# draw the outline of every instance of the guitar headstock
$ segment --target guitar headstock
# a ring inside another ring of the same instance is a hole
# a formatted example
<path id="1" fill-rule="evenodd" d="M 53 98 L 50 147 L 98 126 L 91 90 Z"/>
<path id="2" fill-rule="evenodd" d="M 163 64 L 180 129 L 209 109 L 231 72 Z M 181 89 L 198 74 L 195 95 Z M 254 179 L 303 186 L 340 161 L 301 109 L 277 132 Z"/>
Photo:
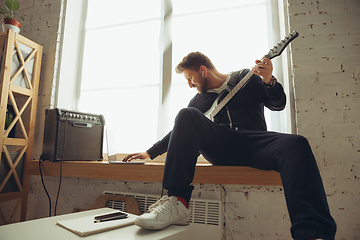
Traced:
<path id="1" fill-rule="evenodd" d="M 295 39 L 295 38 L 299 36 L 298 32 L 294 31 L 291 33 L 286 37 L 278 43 L 271 49 L 270 50 L 264 57 L 264 58 L 268 58 L 271 59 L 280 55 L 289 43 Z"/>

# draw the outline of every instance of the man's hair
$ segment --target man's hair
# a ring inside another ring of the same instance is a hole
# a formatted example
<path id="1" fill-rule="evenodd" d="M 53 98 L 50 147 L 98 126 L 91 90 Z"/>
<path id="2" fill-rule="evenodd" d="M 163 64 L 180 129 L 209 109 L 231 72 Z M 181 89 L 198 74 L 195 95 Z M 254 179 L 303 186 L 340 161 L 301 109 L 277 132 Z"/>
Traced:
<path id="1" fill-rule="evenodd" d="M 192 70 L 196 71 L 200 69 L 200 66 L 204 65 L 207 68 L 211 69 L 215 69 L 215 67 L 209 58 L 205 55 L 199 52 L 192 52 L 190 53 L 182 59 L 182 61 L 176 66 L 175 71 L 180 74 L 181 73 L 186 69 Z"/>

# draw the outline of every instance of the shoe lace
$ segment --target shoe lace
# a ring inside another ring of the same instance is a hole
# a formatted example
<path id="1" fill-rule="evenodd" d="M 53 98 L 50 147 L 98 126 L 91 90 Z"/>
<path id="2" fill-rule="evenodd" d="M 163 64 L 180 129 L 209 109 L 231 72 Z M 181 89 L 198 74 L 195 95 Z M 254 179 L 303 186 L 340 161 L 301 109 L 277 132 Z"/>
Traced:
<path id="1" fill-rule="evenodd" d="M 167 196 L 164 196 L 155 203 L 150 206 L 148 212 L 154 212 L 158 214 L 163 214 L 167 209 L 172 208 L 170 209 L 175 209 L 177 214 L 175 215 L 179 215 L 180 213 L 180 212 L 176 203 L 176 201 Z"/>
<path id="2" fill-rule="evenodd" d="M 153 204 L 149 206 L 148 212 L 150 212 L 154 209 L 160 205 L 161 205 L 165 202 L 169 200 L 169 197 L 167 196 L 165 196 L 163 197 Z"/>

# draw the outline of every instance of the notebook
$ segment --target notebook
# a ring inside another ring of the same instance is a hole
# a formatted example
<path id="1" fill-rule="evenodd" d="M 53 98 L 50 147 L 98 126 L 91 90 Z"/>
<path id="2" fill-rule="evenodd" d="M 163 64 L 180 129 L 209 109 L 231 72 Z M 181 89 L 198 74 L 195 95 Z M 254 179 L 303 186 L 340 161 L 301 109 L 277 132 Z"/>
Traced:
<path id="1" fill-rule="evenodd" d="M 83 237 L 115 229 L 126 226 L 133 225 L 135 220 L 137 216 L 132 214 L 128 214 L 128 217 L 124 219 L 113 220 L 97 223 L 94 222 L 94 215 L 76 218 L 74 219 L 60 221 L 56 222 L 56 224 L 78 235 Z M 109 213 L 117 212 L 120 210 L 110 210 Z"/>
<path id="2" fill-rule="evenodd" d="M 143 164 L 147 161 L 143 160 L 134 160 L 130 162 L 123 162 L 117 155 L 115 133 L 112 131 L 108 129 L 106 129 L 106 140 L 108 155 L 108 159 L 109 163 L 126 164 Z"/>

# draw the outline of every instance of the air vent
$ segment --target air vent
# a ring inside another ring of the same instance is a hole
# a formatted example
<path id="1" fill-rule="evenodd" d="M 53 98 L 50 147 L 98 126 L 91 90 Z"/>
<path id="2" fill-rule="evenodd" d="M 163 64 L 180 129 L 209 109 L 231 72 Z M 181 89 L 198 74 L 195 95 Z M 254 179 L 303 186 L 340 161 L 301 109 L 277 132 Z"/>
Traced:
<path id="1" fill-rule="evenodd" d="M 221 226 L 221 206 L 220 201 L 216 200 L 198 199 L 191 199 L 190 203 L 191 211 L 191 223 L 210 225 Z M 109 191 L 104 191 L 104 195 L 105 194 L 124 196 L 130 196 L 135 198 L 138 202 L 140 210 L 143 214 L 149 207 L 149 206 L 156 202 L 160 197 L 159 195 L 154 195 L 135 193 L 125 193 Z M 126 206 L 125 202 L 114 201 L 110 201 L 107 203 L 107 207 L 124 211 Z"/>

